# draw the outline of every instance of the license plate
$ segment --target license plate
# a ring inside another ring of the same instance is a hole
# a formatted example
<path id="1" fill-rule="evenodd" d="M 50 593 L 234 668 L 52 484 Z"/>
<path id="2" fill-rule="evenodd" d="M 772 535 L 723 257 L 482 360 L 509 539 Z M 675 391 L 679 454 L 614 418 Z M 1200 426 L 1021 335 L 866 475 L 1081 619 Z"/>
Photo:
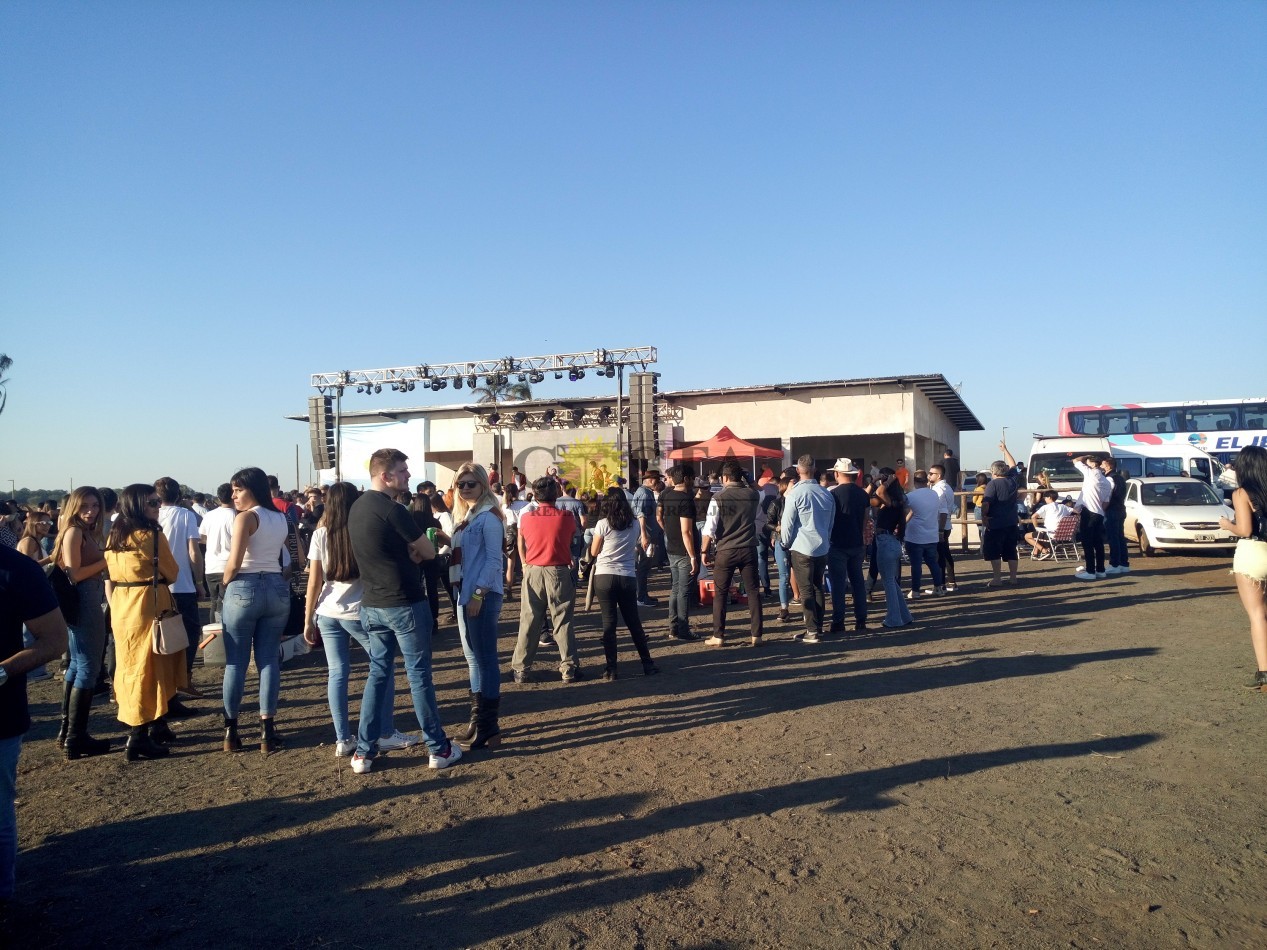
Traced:
<path id="1" fill-rule="evenodd" d="M 1214 535 L 1202 534 L 1197 534 L 1194 539 L 1198 542 L 1212 542 L 1216 540 L 1216 537 Z"/>

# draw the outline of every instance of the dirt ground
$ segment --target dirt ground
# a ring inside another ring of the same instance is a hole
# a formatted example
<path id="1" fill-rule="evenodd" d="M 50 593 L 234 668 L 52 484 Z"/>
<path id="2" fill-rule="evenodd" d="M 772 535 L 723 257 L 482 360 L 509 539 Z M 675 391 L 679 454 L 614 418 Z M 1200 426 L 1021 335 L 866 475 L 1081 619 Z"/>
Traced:
<path id="1" fill-rule="evenodd" d="M 1024 562 L 1020 589 L 985 590 L 981 561 L 960 565 L 961 593 L 913 605 L 918 625 L 892 634 L 803 646 L 767 607 L 767 645 L 714 649 L 667 640 L 664 607 L 645 610 L 662 675 L 645 679 L 622 630 L 622 679 L 604 684 L 596 614 L 577 614 L 587 681 L 503 687 L 504 746 L 435 773 L 421 752 L 392 753 L 361 777 L 334 755 L 319 652 L 285 667 L 280 715 L 289 747 L 275 755 L 221 753 L 218 701 L 197 702 L 206 715 L 175 724 L 183 739 L 167 761 L 126 764 L 122 754 L 65 763 L 54 744 L 57 682 L 32 684 L 35 725 L 24 748 L 19 775 L 19 895 L 9 938 L 12 946 L 349 947 L 1259 947 L 1267 945 L 1267 696 L 1242 689 L 1253 669 L 1246 622 L 1222 557 L 1138 559 L 1129 577 L 1081 585 L 1066 564 Z M 465 668 L 452 624 L 436 640 L 437 685 L 446 724 L 465 720 Z M 503 610 L 503 669 L 507 669 L 519 602 Z M 123 738 L 106 705 L 94 710 L 94 732 Z M 396 722 L 413 727 L 402 689 Z M 219 670 L 196 673 L 214 694 Z"/>

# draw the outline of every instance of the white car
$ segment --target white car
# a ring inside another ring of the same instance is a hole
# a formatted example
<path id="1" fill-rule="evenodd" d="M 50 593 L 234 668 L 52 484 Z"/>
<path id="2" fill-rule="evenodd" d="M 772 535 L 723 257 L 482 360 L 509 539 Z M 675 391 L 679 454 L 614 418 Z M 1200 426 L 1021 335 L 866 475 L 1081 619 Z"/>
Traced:
<path id="1" fill-rule="evenodd" d="M 1233 512 L 1206 482 L 1192 477 L 1145 477 L 1129 479 L 1125 501 L 1126 513 L 1124 530 L 1127 538 L 1136 540 L 1143 556 L 1150 556 L 1159 550 L 1233 550 L 1238 538 L 1219 527 L 1219 517 L 1233 518 Z"/>

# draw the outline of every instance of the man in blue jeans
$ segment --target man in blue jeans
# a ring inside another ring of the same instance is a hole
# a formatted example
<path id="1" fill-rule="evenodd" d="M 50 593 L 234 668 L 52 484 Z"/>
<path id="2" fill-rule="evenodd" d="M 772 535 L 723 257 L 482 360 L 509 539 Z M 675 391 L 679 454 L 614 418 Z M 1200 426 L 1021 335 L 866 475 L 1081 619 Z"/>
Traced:
<path id="1" fill-rule="evenodd" d="M 68 642 L 68 631 L 55 597 L 42 569 L 36 561 L 10 548 L 0 546 L 0 916 L 4 906 L 14 895 L 17 846 L 16 797 L 17 764 L 23 735 L 30 727 L 26 687 L 27 673 L 53 660 L 65 650 Z M 35 641 L 31 647 L 24 647 L 22 628 L 24 623 Z"/>
<path id="2" fill-rule="evenodd" d="M 1125 500 L 1128 486 L 1117 465 L 1117 460 L 1111 456 L 1106 456 L 1100 463 L 1101 468 L 1112 487 L 1109 501 L 1105 507 L 1105 520 L 1104 527 L 1109 552 L 1108 557 L 1109 565 L 1104 572 L 1110 576 L 1130 572 L 1129 559 L 1124 531 L 1124 524 L 1126 515 Z"/>
<path id="3" fill-rule="evenodd" d="M 446 737 L 440 718 L 432 676 L 432 617 L 417 564 L 435 557 L 435 549 L 405 508 L 392 499 L 408 488 L 410 475 L 405 454 L 395 449 L 380 449 L 371 456 L 369 467 L 371 486 L 351 507 L 348 517 L 348 529 L 364 588 L 359 616 L 370 643 L 370 669 L 361 706 L 357 748 L 351 763 L 354 773 L 368 773 L 378 751 L 378 738 L 382 731 L 380 699 L 386 684 L 392 658 L 398 650 L 403 659 L 417 718 L 429 751 L 429 766 L 435 769 L 446 768 L 461 759 L 462 749 Z"/>
<path id="4" fill-rule="evenodd" d="M 669 603 L 669 635 L 679 640 L 694 641 L 700 638 L 690 630 L 689 611 L 689 596 L 692 576 L 698 573 L 699 563 L 695 547 L 696 510 L 692 494 L 687 488 L 687 475 L 684 466 L 674 465 L 667 473 L 672 487 L 662 492 L 658 500 L 657 519 L 664 536 L 671 574 L 671 589 Z"/>

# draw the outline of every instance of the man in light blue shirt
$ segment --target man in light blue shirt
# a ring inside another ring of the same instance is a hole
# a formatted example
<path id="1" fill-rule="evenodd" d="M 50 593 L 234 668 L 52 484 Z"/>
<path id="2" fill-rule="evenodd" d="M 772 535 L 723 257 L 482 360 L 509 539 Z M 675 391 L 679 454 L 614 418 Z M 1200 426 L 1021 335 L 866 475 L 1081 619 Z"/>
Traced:
<path id="1" fill-rule="evenodd" d="M 802 455 L 795 464 L 801 479 L 787 491 L 780 529 L 781 543 L 790 554 L 802 601 L 805 632 L 800 639 L 807 643 L 820 643 L 825 606 L 824 577 L 836 507 L 831 494 L 817 482 L 815 475 L 815 461 L 812 455 Z"/>

